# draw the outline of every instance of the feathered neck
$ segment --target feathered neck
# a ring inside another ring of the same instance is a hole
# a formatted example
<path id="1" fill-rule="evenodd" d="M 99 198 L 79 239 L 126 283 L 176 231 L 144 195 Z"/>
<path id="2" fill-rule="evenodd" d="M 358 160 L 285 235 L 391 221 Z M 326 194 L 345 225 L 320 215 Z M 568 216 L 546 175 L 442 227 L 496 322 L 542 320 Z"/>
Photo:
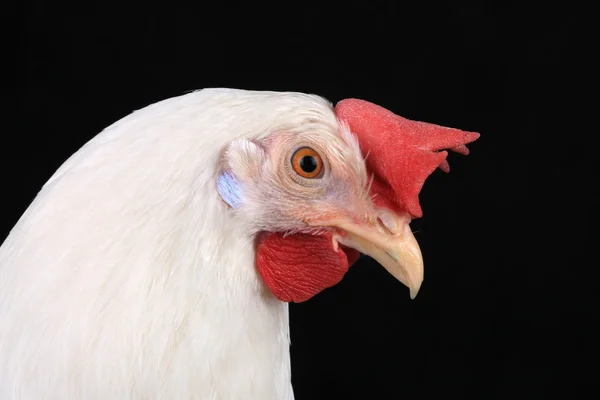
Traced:
<path id="1" fill-rule="evenodd" d="M 216 194 L 213 168 L 219 149 L 242 128 L 259 130 L 243 120 L 231 121 L 232 107 L 243 107 L 245 92 L 223 90 L 199 92 L 161 102 L 131 114 L 105 130 L 80 149 L 51 178 L 0 248 L 0 304 L 9 304 L 13 307 L 0 309 L 0 325 L 15 327 L 0 339 L 0 388 L 20 387 L 24 396 L 32 398 L 55 394 L 57 398 L 147 398 L 151 397 L 182 398 L 228 398 L 293 399 L 290 374 L 288 307 L 268 293 L 254 267 L 254 240 L 229 214 Z M 270 97 L 259 94 L 256 101 L 267 104 L 249 115 L 268 114 Z M 0 398 L 9 397 L 0 389 Z"/>

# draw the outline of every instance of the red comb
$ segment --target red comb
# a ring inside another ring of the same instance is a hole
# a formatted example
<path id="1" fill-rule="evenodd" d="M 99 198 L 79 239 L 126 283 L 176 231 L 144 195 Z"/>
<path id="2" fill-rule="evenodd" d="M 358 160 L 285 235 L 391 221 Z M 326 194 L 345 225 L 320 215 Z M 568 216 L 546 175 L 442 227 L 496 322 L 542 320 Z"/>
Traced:
<path id="1" fill-rule="evenodd" d="M 448 152 L 442 149 L 448 149 L 465 155 L 469 152 L 466 146 L 480 137 L 479 133 L 463 131 L 427 123 L 409 120 L 399 116 L 384 108 L 372 103 L 357 99 L 347 99 L 339 102 L 335 108 L 336 116 L 348 125 L 352 132 L 357 136 L 363 153 L 366 157 L 366 163 L 369 173 L 375 174 L 372 191 L 376 196 L 373 202 L 408 211 L 414 218 L 423 216 L 418 196 L 427 177 L 438 167 L 444 171 L 449 173 L 449 166 L 446 160 Z"/>

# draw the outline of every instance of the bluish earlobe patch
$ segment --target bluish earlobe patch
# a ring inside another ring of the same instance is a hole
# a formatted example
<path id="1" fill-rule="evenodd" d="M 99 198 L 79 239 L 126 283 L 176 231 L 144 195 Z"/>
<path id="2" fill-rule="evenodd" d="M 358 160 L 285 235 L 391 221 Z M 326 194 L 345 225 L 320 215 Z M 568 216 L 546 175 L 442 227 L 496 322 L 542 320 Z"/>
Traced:
<path id="1" fill-rule="evenodd" d="M 233 208 L 237 208 L 241 203 L 243 195 L 241 186 L 235 176 L 228 171 L 223 171 L 217 179 L 217 189 L 221 197 L 229 206 Z"/>

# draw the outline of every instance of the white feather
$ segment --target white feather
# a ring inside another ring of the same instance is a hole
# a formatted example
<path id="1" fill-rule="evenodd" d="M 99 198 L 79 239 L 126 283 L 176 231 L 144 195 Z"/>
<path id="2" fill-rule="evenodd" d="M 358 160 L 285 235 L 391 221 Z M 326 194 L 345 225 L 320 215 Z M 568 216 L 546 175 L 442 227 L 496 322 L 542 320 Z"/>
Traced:
<path id="1" fill-rule="evenodd" d="M 46 184 L 0 248 L 0 399 L 261 399 L 293 400 L 290 371 L 288 306 L 272 297 L 255 271 L 253 239 L 223 205 L 214 186 L 218 154 L 233 138 L 261 136 L 288 127 L 309 126 L 316 121 L 337 125 L 330 103 L 319 97 L 295 93 L 255 92 L 226 89 L 207 89 L 153 104 L 128 116 L 104 130 L 69 159 Z"/>

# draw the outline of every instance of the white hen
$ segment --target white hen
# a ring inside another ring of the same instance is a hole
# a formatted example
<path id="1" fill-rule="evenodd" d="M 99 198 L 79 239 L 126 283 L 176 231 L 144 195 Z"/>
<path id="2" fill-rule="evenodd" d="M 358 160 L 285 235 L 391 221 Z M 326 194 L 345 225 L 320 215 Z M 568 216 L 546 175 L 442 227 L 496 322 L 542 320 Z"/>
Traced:
<path id="1" fill-rule="evenodd" d="M 265 284 L 256 267 L 256 237 L 262 231 L 312 233 L 328 232 L 333 254 L 341 254 L 337 241 L 369 254 L 369 247 L 351 235 L 361 233 L 338 219 L 335 209 L 369 214 L 365 221 L 380 230 L 411 218 L 405 213 L 392 223 L 371 218 L 377 214 L 367 192 L 367 172 L 357 140 L 339 119 L 330 103 L 317 96 L 294 93 L 256 92 L 227 89 L 207 89 L 164 101 L 135 112 L 104 130 L 76 153 L 49 180 L 0 248 L 0 399 L 228 399 L 293 400 L 290 371 L 288 305 L 274 296 L 279 286 Z M 256 176 L 280 169 L 279 161 L 288 162 L 287 149 L 308 142 L 321 150 L 323 167 L 329 168 L 317 187 L 304 178 L 297 188 L 282 175 Z M 422 265 L 395 275 L 416 291 L 422 279 Z M 236 175 L 229 182 L 234 195 L 218 191 L 216 180 L 223 174 L 223 164 Z M 307 213 L 337 218 L 337 224 L 311 220 Z M 290 199 L 295 192 L 306 212 L 294 211 Z M 389 260 L 374 252 L 384 266 L 392 268 Z M 317 292 L 341 279 L 342 274 L 313 292 Z M 374 242 L 387 247 L 382 238 L 373 236 Z M 414 253 L 414 238 L 407 241 Z M 267 270 L 266 283 L 274 281 Z"/>

